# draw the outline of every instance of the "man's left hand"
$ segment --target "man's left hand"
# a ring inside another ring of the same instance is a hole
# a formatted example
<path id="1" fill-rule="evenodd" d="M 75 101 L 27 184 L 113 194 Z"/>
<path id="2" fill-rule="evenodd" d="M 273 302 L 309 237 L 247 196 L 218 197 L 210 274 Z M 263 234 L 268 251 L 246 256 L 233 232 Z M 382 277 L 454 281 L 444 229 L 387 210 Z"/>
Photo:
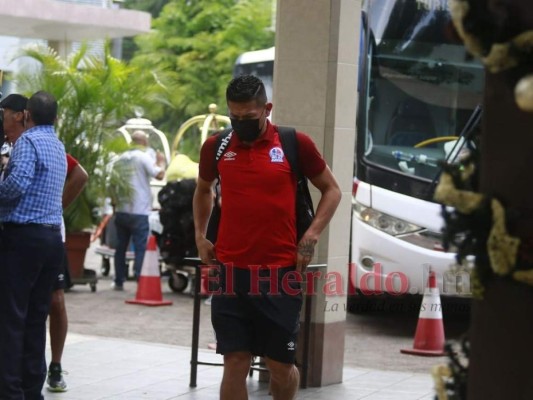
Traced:
<path id="1" fill-rule="evenodd" d="M 299 273 L 304 273 L 307 267 L 311 261 L 314 255 L 315 247 L 317 240 L 308 238 L 304 235 L 298 244 L 297 250 L 296 271 L 301 272 Z"/>

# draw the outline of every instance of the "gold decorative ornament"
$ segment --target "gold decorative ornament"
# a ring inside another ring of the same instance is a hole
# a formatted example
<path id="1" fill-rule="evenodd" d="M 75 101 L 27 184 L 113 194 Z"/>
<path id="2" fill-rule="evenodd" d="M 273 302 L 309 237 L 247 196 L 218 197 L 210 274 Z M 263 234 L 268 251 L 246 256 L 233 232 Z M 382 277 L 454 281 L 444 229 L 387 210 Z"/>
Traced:
<path id="1" fill-rule="evenodd" d="M 492 199 L 491 203 L 492 215 L 492 228 L 487 243 L 487 248 L 493 271 L 498 275 L 503 276 L 508 275 L 514 267 L 517 259 L 518 248 L 520 244 L 520 240 L 508 234 L 505 224 L 505 211 L 499 200 Z"/>
<path id="2" fill-rule="evenodd" d="M 531 270 L 522 270 L 513 272 L 513 278 L 518 281 L 533 286 L 533 269 L 529 269 Z"/>
<path id="3" fill-rule="evenodd" d="M 452 20 L 458 34 L 471 54 L 480 58 L 484 57 L 484 50 L 480 40 L 474 36 L 466 32 L 463 25 L 463 20 L 467 15 L 470 9 L 470 7 L 467 1 L 459 0 L 449 0 L 448 3 Z"/>
<path id="4" fill-rule="evenodd" d="M 533 75 L 528 75 L 519 81 L 515 87 L 515 98 L 518 105 L 521 109 L 527 112 L 533 112 Z"/>
<path id="5" fill-rule="evenodd" d="M 435 191 L 434 198 L 439 202 L 454 207 L 459 211 L 465 214 L 469 214 L 479 208 L 484 198 L 483 194 L 462 190 L 458 190 L 454 184 L 451 175 L 443 171 L 438 185 Z"/>
<path id="6" fill-rule="evenodd" d="M 491 270 L 498 276 L 510 276 L 516 280 L 533 286 L 533 270 L 516 270 L 516 265 L 520 239 L 510 235 L 507 231 L 506 224 L 506 212 L 499 200 L 492 198 L 490 202 L 490 208 L 491 228 L 486 243 L 486 249 L 490 263 Z M 483 207 L 487 207 L 486 196 L 472 191 L 458 189 L 454 183 L 452 176 L 449 172 L 443 172 L 434 195 L 435 200 L 447 206 L 453 207 L 457 211 L 465 215 L 470 215 L 478 211 Z M 472 274 L 473 292 L 474 297 L 482 298 L 483 288 L 478 271 L 474 270 Z M 461 179 L 469 177 L 472 173 L 471 165 L 467 165 L 461 172 Z"/>
<path id="7" fill-rule="evenodd" d="M 438 365 L 432 366 L 431 373 L 435 386 L 435 390 L 438 400 L 448 400 L 446 385 L 446 381 L 452 377 L 452 372 L 448 365 L 442 364 Z"/>
<path id="8" fill-rule="evenodd" d="M 480 39 L 465 30 L 463 22 L 470 10 L 470 6 L 467 0 L 449 0 L 449 7 L 452 19 L 458 34 L 464 42 L 465 46 L 471 54 L 481 59 L 491 73 L 498 73 L 518 66 L 526 55 L 531 60 L 533 57 L 533 31 L 526 31 L 516 36 L 509 41 L 501 43 L 493 43 L 489 49 L 485 49 Z M 533 112 L 533 75 L 527 75 L 518 81 L 515 87 L 515 100 L 518 106 L 522 111 L 529 112 Z"/>

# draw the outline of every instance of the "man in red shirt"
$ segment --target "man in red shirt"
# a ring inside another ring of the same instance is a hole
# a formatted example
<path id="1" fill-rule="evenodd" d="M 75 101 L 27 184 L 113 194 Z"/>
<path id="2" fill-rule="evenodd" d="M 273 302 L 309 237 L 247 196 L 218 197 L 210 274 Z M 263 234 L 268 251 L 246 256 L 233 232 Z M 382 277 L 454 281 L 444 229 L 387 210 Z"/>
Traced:
<path id="1" fill-rule="evenodd" d="M 63 392 L 67 390 L 67 385 L 63 378 L 63 373 L 61 365 L 61 361 L 68 328 L 68 320 L 65 303 L 64 290 L 71 286 L 67 255 L 65 250 L 63 264 L 63 271 L 58 275 L 52 295 L 49 314 L 49 327 L 51 351 L 51 361 L 48 370 L 47 389 L 52 392 Z M 67 173 L 62 200 L 64 210 L 74 201 L 84 188 L 88 180 L 88 174 L 75 158 L 67 153 Z"/>
<path id="2" fill-rule="evenodd" d="M 277 127 L 268 120 L 273 104 L 268 102 L 262 81 L 254 76 L 244 75 L 232 80 L 227 87 L 226 95 L 233 131 L 229 143 L 216 163 L 217 135 L 208 139 L 201 149 L 198 183 L 193 202 L 196 241 L 200 258 L 206 264 L 221 263 L 220 277 L 221 293 L 212 298 L 212 320 L 217 340 L 217 353 L 224 354 L 224 373 L 221 386 L 221 399 L 247 399 L 246 380 L 253 356 L 263 356 L 271 375 L 271 391 L 275 400 L 295 398 L 299 381 L 299 374 L 294 364 L 302 298 L 296 273 L 303 273 L 314 255 L 314 249 L 320 234 L 331 219 L 341 199 L 341 193 L 336 180 L 312 141 L 307 135 L 297 132 L 298 163 L 301 171 L 321 193 L 314 220 L 298 244 L 296 237 L 296 178 L 282 148 Z M 221 181 L 222 210 L 216 246 L 206 239 L 207 226 L 213 205 L 212 189 L 218 174 Z"/>

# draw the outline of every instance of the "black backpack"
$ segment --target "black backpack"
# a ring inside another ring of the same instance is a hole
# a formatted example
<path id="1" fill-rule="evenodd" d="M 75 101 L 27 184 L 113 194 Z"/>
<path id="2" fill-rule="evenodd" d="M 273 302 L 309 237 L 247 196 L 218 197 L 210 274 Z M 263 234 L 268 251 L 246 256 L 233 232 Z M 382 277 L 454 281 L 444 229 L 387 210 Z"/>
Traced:
<path id="1" fill-rule="evenodd" d="M 163 229 L 160 235 L 157 235 L 160 252 L 165 263 L 170 264 L 179 265 L 182 261 L 184 257 L 193 257 L 197 256 L 197 251 L 194 236 L 194 223 L 192 207 L 193 196 L 196 187 L 196 183 L 195 179 L 185 179 L 180 181 L 172 181 L 167 183 L 158 193 L 158 200 L 161 206 L 159 213 L 160 221 Z"/>
<path id="2" fill-rule="evenodd" d="M 288 127 L 278 127 L 278 131 L 283 151 L 291 167 L 292 172 L 296 175 L 297 179 L 296 204 L 296 220 L 297 244 L 303 235 L 309 227 L 314 217 L 314 209 L 308 186 L 307 178 L 300 171 L 298 160 L 298 142 L 295 129 Z M 231 139 L 233 129 L 229 128 L 220 132 L 217 138 L 217 142 L 215 154 L 215 165 L 217 165 Z M 218 220 L 212 221 L 221 217 L 217 214 L 212 216 L 209 224 L 218 225 Z M 217 184 L 217 187 L 220 183 L 220 178 Z"/>

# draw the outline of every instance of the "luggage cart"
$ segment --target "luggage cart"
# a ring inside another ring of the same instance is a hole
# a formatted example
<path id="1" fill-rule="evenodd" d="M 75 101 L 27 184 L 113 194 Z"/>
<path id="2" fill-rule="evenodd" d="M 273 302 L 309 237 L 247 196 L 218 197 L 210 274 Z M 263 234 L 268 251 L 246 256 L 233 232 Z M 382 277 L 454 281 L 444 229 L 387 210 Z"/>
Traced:
<path id="1" fill-rule="evenodd" d="M 217 114 L 217 105 L 213 103 L 208 106 L 208 114 L 194 116 L 183 123 L 179 128 L 172 143 L 171 150 L 172 159 L 167 171 L 167 184 L 159 191 L 158 200 L 161 208 L 159 214 L 162 231 L 158 239 L 161 254 L 167 270 L 170 271 L 168 285 L 173 292 L 194 294 L 194 283 L 196 275 L 196 269 L 184 262 L 185 258 L 198 256 L 194 239 L 194 226 L 192 212 L 192 197 L 196 185 L 195 180 L 198 173 L 198 165 L 187 156 L 198 158 L 193 156 L 190 148 L 182 147 L 182 143 L 195 143 L 198 151 L 209 136 L 230 126 L 231 122 L 228 116 Z"/>
<path id="2" fill-rule="evenodd" d="M 113 259 L 115 254 L 115 249 L 117 242 L 116 228 L 115 227 L 113 214 L 107 214 L 93 236 L 92 241 L 100 239 L 100 245 L 94 249 L 95 253 L 102 257 L 101 266 L 101 274 L 104 276 L 109 276 L 111 269 L 111 259 Z M 158 234 L 162 228 L 157 226 L 159 217 L 158 215 L 158 211 L 153 211 L 149 217 L 150 230 L 152 234 Z M 127 278 L 134 276 L 134 272 L 130 272 L 130 266 L 133 267 L 133 263 L 135 256 L 134 250 L 127 250 L 125 257 L 127 265 Z"/>
<path id="3" fill-rule="evenodd" d="M 102 257 L 101 266 L 101 275 L 106 276 L 110 275 L 111 265 L 111 259 L 113 259 L 115 254 L 115 249 L 117 242 L 116 228 L 115 227 L 113 214 L 107 214 L 93 236 L 92 241 L 100 239 L 100 246 L 95 248 L 94 252 Z M 135 255 L 133 250 L 128 250 L 126 253 L 127 273 L 126 277 L 130 277 L 130 264 L 134 259 Z"/>
<path id="4" fill-rule="evenodd" d="M 90 269 L 84 268 L 82 277 L 74 278 L 73 279 L 72 276 L 70 280 L 72 285 L 84 285 L 89 284 L 91 291 L 92 292 L 96 292 L 98 279 L 97 276 L 96 272 L 92 269 Z"/>

